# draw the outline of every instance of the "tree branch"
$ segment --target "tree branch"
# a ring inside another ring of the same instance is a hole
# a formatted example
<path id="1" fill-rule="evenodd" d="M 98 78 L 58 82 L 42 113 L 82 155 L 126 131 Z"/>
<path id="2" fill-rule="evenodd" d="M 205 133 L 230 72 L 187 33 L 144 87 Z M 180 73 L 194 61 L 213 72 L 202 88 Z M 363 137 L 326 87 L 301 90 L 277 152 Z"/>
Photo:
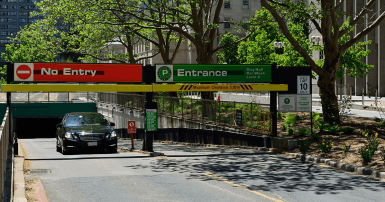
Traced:
<path id="1" fill-rule="evenodd" d="M 372 24 L 359 33 L 352 39 L 346 43 L 344 45 L 340 46 L 340 51 L 343 52 L 353 45 L 361 40 L 361 39 L 372 31 L 380 25 L 385 19 L 385 10 Z"/>
<path id="2" fill-rule="evenodd" d="M 311 67 L 318 75 L 322 74 L 323 72 L 322 68 L 317 65 L 313 60 L 303 49 L 299 44 L 293 37 L 285 24 L 283 20 L 279 15 L 275 9 L 266 2 L 266 0 L 261 0 L 261 4 L 269 11 L 278 23 L 281 28 L 283 33 L 285 36 L 293 46 L 300 54 Z"/>
<path id="3" fill-rule="evenodd" d="M 359 21 L 363 19 L 363 18 L 369 11 L 368 7 L 369 8 L 370 8 L 376 4 L 377 0 L 372 0 L 366 4 L 362 9 L 360 13 L 348 24 L 351 26 L 355 26 Z M 344 28 L 344 29 L 340 31 L 340 36 L 342 36 L 347 33 L 349 32 L 349 28 Z"/>

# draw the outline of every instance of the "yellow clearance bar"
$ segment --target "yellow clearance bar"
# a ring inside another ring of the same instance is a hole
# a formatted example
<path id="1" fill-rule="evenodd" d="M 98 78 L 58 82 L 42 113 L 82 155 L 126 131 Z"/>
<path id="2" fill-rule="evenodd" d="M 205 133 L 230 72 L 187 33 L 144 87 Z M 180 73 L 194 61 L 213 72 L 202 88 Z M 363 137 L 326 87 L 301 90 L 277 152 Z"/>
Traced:
<path id="1" fill-rule="evenodd" d="M 47 85 L 36 84 L 38 85 L 30 84 L 9 84 L 7 85 L 1 85 L 1 91 L 4 92 L 152 92 L 152 85 L 68 85 L 70 84 L 64 85 L 55 85 L 51 84 Z"/>
<path id="2" fill-rule="evenodd" d="M 224 85 L 204 84 L 198 85 L 200 84 L 173 85 L 172 84 L 164 85 L 67 85 L 55 85 L 51 84 L 47 85 L 36 84 L 38 85 L 30 84 L 25 85 L 23 84 L 9 84 L 1 86 L 1 91 L 4 92 L 160 92 L 165 91 L 165 92 L 188 91 L 288 91 L 288 84 L 236 84 Z"/>
<path id="3" fill-rule="evenodd" d="M 168 92 L 181 91 L 288 91 L 288 85 L 286 84 L 234 84 L 226 85 L 204 84 L 187 84 L 185 85 L 153 85 L 153 92 L 159 92 L 164 91 Z"/>

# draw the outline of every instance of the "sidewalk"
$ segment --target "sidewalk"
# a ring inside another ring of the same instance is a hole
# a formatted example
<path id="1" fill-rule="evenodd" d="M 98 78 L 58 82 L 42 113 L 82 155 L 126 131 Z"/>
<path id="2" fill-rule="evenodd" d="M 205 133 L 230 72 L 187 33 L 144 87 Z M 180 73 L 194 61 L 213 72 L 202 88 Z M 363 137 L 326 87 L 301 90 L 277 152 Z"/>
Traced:
<path id="1" fill-rule="evenodd" d="M 259 95 L 259 94 L 237 93 L 229 93 L 221 92 L 220 94 L 221 98 L 220 99 L 221 101 L 242 102 L 248 103 L 251 102 L 262 104 L 270 104 L 270 98 L 267 94 L 263 94 Z M 373 96 L 369 97 L 370 96 L 364 96 L 364 102 L 362 102 L 362 96 L 352 96 L 353 109 L 366 110 L 376 111 L 379 109 L 383 109 L 381 110 L 385 111 L 385 97 L 381 98 L 377 98 L 377 108 L 375 105 L 375 99 Z M 315 106 L 322 106 L 321 103 L 321 99 L 319 95 L 320 94 L 312 94 L 312 105 Z M 219 93 L 215 94 L 215 98 L 216 100 Z M 341 96 L 344 100 L 345 95 Z M 340 96 L 338 96 L 338 100 L 340 101 Z"/>

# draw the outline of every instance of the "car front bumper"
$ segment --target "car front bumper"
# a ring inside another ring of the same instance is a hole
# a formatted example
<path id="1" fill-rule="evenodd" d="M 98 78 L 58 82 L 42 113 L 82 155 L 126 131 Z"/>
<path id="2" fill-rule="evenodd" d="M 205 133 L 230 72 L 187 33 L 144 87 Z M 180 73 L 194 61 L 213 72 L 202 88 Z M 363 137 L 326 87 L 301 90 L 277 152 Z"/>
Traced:
<path id="1" fill-rule="evenodd" d="M 117 138 L 112 138 L 112 139 L 93 141 L 85 141 L 74 139 L 67 139 L 63 140 L 63 145 L 66 149 L 73 150 L 94 149 L 105 149 L 117 147 Z"/>

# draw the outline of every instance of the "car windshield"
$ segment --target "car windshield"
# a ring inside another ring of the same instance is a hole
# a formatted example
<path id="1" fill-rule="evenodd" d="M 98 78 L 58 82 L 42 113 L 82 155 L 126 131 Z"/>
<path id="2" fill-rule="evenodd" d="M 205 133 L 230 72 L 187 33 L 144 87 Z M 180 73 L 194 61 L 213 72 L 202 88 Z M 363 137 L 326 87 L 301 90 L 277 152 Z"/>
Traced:
<path id="1" fill-rule="evenodd" d="M 90 126 L 95 125 L 107 125 L 108 123 L 107 121 L 102 115 L 98 114 L 84 114 L 82 115 L 71 115 L 66 118 L 65 124 L 70 127 L 75 126 L 81 126 L 86 125 Z"/>

